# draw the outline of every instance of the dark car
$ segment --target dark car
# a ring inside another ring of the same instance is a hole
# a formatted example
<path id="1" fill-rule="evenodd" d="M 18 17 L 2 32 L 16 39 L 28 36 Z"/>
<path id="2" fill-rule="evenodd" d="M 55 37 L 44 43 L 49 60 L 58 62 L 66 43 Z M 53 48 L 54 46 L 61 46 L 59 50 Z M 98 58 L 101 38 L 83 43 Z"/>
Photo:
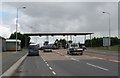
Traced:
<path id="1" fill-rule="evenodd" d="M 38 49 L 41 50 L 45 49 L 44 48 L 44 46 L 42 46 Z"/>
<path id="2" fill-rule="evenodd" d="M 39 56 L 39 50 L 37 45 L 33 44 L 29 46 L 28 52 L 28 56 L 31 55 L 31 56 L 34 55 Z"/>
<path id="3" fill-rule="evenodd" d="M 46 52 L 52 52 L 52 46 L 48 44 L 49 45 L 44 45 L 44 47 L 43 51 Z"/>
<path id="4" fill-rule="evenodd" d="M 83 48 L 79 47 L 79 44 L 75 43 L 71 43 L 73 44 L 69 44 L 67 51 L 67 54 L 78 54 L 82 55 L 83 53 Z"/>
<path id="5" fill-rule="evenodd" d="M 84 49 L 82 50 L 86 50 L 87 49 L 85 45 L 80 46 Z"/>

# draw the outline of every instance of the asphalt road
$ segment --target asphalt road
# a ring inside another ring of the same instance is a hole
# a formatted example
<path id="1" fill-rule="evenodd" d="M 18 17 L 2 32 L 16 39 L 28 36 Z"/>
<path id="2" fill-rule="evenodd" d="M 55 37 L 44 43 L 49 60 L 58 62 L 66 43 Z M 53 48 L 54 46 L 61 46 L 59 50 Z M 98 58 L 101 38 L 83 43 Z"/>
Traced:
<path id="1" fill-rule="evenodd" d="M 89 49 L 84 52 L 90 53 L 102 55 L 109 56 L 116 58 L 118 58 L 119 52 L 115 51 L 103 50 L 95 50 Z"/>
<path id="2" fill-rule="evenodd" d="M 40 56 L 27 56 L 27 58 L 25 60 L 16 71 L 13 75 L 14 76 L 79 76 L 77 77 L 82 76 L 107 76 L 105 77 L 110 76 L 118 76 L 118 62 L 111 61 L 98 58 L 92 57 L 88 55 L 81 55 L 83 56 L 77 55 L 68 55 L 66 54 L 66 50 L 62 49 L 60 50 L 55 50 L 52 52 L 45 53 L 41 51 L 40 52 Z"/>

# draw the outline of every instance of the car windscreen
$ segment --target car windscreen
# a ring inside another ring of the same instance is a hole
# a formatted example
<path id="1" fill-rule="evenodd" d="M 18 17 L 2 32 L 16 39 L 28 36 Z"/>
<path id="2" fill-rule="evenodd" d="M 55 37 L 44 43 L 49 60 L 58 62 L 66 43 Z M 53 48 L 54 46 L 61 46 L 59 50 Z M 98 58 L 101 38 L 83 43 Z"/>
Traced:
<path id="1" fill-rule="evenodd" d="M 30 46 L 29 49 L 38 49 L 38 47 L 36 46 Z"/>
<path id="2" fill-rule="evenodd" d="M 45 49 L 50 49 L 52 47 L 49 45 L 44 46 Z"/>
<path id="3" fill-rule="evenodd" d="M 78 44 L 71 44 L 70 47 L 79 47 Z"/>

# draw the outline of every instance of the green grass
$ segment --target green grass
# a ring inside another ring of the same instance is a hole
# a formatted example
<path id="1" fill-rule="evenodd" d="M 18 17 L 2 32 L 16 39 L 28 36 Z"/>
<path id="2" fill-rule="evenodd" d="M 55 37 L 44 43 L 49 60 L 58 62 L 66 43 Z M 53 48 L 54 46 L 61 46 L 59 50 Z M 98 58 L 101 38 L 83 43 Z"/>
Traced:
<path id="1" fill-rule="evenodd" d="M 89 49 L 100 50 L 105 50 L 116 51 L 120 51 L 120 46 L 116 45 L 118 46 L 110 46 L 110 48 L 106 47 L 93 47 Z"/>

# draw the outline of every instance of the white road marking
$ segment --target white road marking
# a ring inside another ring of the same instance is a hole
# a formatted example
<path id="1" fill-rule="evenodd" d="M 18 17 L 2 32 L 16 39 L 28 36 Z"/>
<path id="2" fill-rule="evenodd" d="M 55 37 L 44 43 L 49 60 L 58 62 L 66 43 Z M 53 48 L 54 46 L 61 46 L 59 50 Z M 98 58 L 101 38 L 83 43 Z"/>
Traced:
<path id="1" fill-rule="evenodd" d="M 100 59 L 104 59 L 102 58 L 97 58 Z"/>
<path id="2" fill-rule="evenodd" d="M 55 75 L 57 74 L 53 71 L 51 72 Z"/>
<path id="3" fill-rule="evenodd" d="M 52 67 L 50 67 L 46 60 L 44 60 L 44 59 L 41 55 L 42 58 L 51 71 L 52 71 L 53 74 L 56 75 L 55 71 L 53 71 Z"/>
<path id="4" fill-rule="evenodd" d="M 120 61 L 114 60 L 108 60 L 110 61 L 119 63 L 117 62 L 120 62 Z"/>
<path id="5" fill-rule="evenodd" d="M 98 59 L 105 60 L 113 62 L 118 62 L 116 63 L 120 62 L 120 61 L 116 60 L 108 60 L 103 58 L 92 56 L 90 56 L 86 55 L 86 56 Z"/>
<path id="6" fill-rule="evenodd" d="M 110 70 L 99 66 L 97 66 L 89 63 L 85 63 L 88 65 L 101 69 L 107 71 L 108 71 Z"/>
<path id="7" fill-rule="evenodd" d="M 53 70 L 51 69 L 53 68 L 49 67 L 50 70 Z"/>
<path id="8" fill-rule="evenodd" d="M 43 60 L 44 61 L 45 61 L 43 57 L 41 55 L 41 57 Z"/>
<path id="9" fill-rule="evenodd" d="M 66 56 L 66 55 L 64 56 L 68 58 L 70 56 Z"/>
<path id="10" fill-rule="evenodd" d="M 47 64 L 46 60 L 45 63 Z"/>
<path id="11" fill-rule="evenodd" d="M 49 67 L 49 64 L 46 65 Z"/>
<path id="12" fill-rule="evenodd" d="M 78 61 L 80 61 L 74 58 L 71 58 L 73 60 Z"/>

